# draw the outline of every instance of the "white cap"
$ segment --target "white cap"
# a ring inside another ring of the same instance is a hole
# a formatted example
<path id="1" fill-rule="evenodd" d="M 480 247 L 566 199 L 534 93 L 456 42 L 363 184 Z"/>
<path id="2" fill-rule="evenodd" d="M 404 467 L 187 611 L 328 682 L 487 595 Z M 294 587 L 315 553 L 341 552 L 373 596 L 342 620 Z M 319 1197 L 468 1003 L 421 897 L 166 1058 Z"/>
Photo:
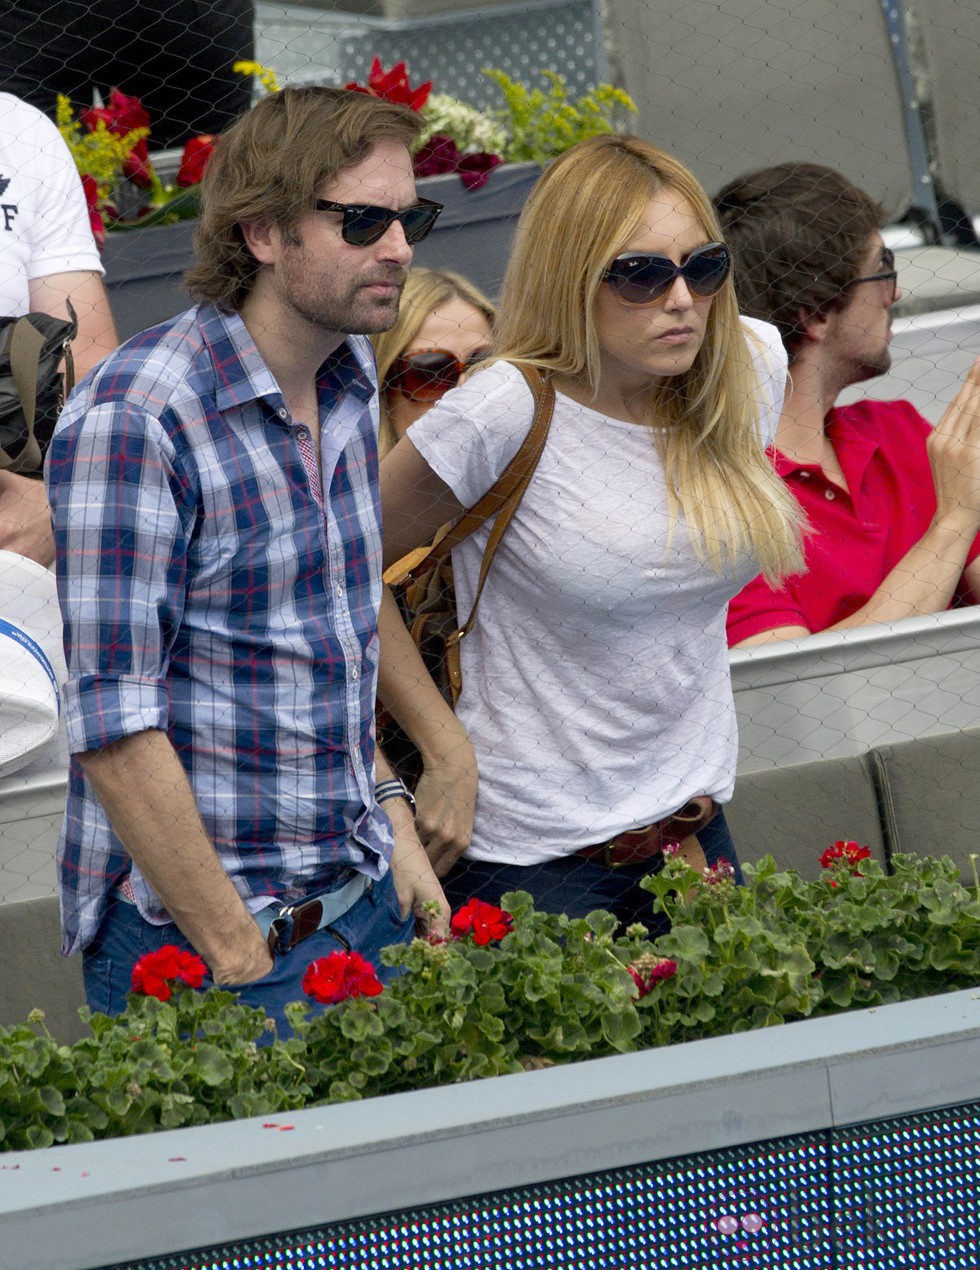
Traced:
<path id="1" fill-rule="evenodd" d="M 12 552 L 0 551 L 0 778 L 8 776 L 34 760 L 43 748 L 55 742 L 59 733 L 59 688 L 67 678 L 62 643 L 62 623 L 53 573 L 36 562 Z"/>

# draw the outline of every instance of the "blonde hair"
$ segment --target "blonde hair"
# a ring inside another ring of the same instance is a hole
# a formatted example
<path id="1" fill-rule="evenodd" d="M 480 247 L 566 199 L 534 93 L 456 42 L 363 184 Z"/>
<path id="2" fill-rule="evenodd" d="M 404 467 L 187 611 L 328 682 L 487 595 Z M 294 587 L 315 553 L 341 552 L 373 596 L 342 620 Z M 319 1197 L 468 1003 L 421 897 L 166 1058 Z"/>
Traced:
<path id="1" fill-rule="evenodd" d="M 454 300 L 461 299 L 482 314 L 492 328 L 497 318 L 492 301 L 477 287 L 459 274 L 451 271 L 416 268 L 410 271 L 402 293 L 397 322 L 390 330 L 371 336 L 375 352 L 380 388 L 380 414 L 379 451 L 382 457 L 391 450 L 397 440 L 389 413 L 385 383 L 394 361 L 410 347 L 424 323 L 433 312 Z"/>
<path id="2" fill-rule="evenodd" d="M 634 234 L 652 197 L 668 190 L 687 201 L 711 242 L 722 236 L 705 190 L 680 162 L 639 137 L 607 135 L 583 141 L 556 159 L 537 182 L 521 215 L 503 285 L 495 341 L 495 356 L 527 363 L 589 385 L 597 393 L 602 359 L 594 317 L 597 294 L 606 268 Z M 755 556 L 770 581 L 801 568 L 799 507 L 764 455 L 758 432 L 759 384 L 730 278 L 711 303 L 704 342 L 690 370 L 674 377 L 654 378 L 638 403 L 642 418 L 650 425 L 664 464 L 671 517 L 685 519 L 697 554 L 719 572 L 745 554 Z"/>

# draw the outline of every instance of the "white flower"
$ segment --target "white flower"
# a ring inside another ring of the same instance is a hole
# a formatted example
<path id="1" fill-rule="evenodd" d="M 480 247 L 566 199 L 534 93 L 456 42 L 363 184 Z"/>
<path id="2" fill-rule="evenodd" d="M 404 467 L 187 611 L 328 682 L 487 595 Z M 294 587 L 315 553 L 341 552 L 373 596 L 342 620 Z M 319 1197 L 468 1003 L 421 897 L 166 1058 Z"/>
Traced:
<path id="1" fill-rule="evenodd" d="M 507 141 L 506 131 L 494 117 L 482 112 L 447 94 L 431 93 L 420 111 L 423 122 L 423 128 L 416 146 L 420 148 L 438 133 L 453 138 L 461 154 L 481 152 L 496 154 L 502 153 Z"/>

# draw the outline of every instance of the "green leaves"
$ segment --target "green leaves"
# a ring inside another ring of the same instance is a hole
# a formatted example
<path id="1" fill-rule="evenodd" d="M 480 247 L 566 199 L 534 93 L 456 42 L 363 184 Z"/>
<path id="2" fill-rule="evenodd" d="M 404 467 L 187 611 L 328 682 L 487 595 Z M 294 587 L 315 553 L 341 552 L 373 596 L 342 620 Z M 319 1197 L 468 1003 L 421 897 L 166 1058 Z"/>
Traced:
<path id="1" fill-rule="evenodd" d="M 582 139 L 615 131 L 613 117 L 618 109 L 635 113 L 636 107 L 627 93 L 608 84 L 601 84 L 595 89 L 574 101 L 569 99 L 564 77 L 550 70 L 540 71 L 546 86 L 542 89 L 529 89 L 498 69 L 485 68 L 483 74 L 498 84 L 504 99 L 504 109 L 498 113 L 508 138 L 502 155 L 507 162 L 532 161 L 542 166 Z"/>
<path id="2" fill-rule="evenodd" d="M 263 1015 L 225 991 L 179 988 L 168 1002 L 133 996 L 126 1011 L 114 1020 L 82 1010 L 93 1035 L 69 1047 L 57 1045 L 36 1013 L 31 1023 L 0 1030 L 0 1149 L 25 1149 L 290 1110 L 315 1103 L 358 1099 L 764 1027 L 805 1017 L 912 998 L 980 984 L 980 901 L 962 886 L 952 860 L 897 856 L 891 876 L 873 861 L 861 859 L 857 875 L 843 862 L 812 882 L 779 869 L 770 857 L 745 870 L 749 884 L 742 888 L 712 884 L 675 857 L 645 883 L 653 908 L 670 916 L 672 929 L 652 943 L 640 924 L 618 932 L 613 916 L 600 910 L 580 919 L 537 912 L 527 892 L 511 892 L 501 901 L 514 920 L 510 934 L 479 947 L 471 935 L 440 944 L 421 940 L 385 950 L 382 961 L 400 973 L 380 996 L 352 998 L 314 1018 L 305 1002 L 286 1007 L 294 1037 L 275 1041 Z"/>

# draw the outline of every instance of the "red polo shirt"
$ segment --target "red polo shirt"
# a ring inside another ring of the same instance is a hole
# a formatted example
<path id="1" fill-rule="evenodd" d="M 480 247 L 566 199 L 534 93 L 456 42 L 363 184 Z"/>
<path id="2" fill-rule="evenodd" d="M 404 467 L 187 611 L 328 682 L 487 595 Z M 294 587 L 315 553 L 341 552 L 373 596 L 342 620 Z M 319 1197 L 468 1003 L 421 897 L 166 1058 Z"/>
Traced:
<path id="1" fill-rule="evenodd" d="M 805 510 L 810 526 L 804 549 L 806 571 L 788 578 L 779 589 L 768 586 L 761 577 L 748 584 L 730 603 L 727 629 L 729 646 L 779 626 L 804 626 L 811 632 L 821 631 L 848 617 L 867 602 L 894 567 L 926 532 L 937 506 L 926 444 L 932 426 L 907 402 L 866 400 L 830 411 L 826 428 L 850 492 L 829 481 L 819 465 L 795 463 L 774 448 L 769 452 L 776 470 Z M 980 535 L 970 548 L 967 564 L 980 555 Z M 967 603 L 976 603 L 980 597 L 961 592 Z"/>

